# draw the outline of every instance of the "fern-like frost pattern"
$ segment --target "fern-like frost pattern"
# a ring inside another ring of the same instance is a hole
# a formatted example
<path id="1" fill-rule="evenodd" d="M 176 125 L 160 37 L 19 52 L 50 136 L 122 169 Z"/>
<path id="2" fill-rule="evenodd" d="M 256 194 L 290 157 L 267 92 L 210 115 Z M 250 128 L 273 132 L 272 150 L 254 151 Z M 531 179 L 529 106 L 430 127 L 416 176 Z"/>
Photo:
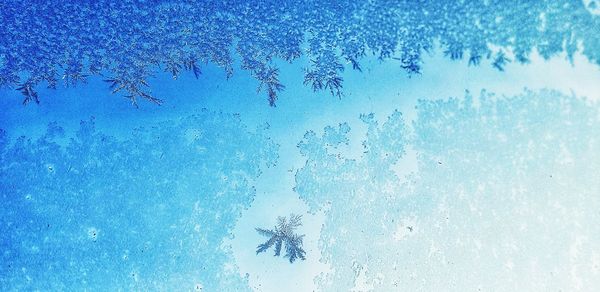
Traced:
<path id="1" fill-rule="evenodd" d="M 105 0 L 77 2 L 69 1 L 52 2 L 6 0 L 0 3 L 0 85 L 16 88 L 23 94 L 23 103 L 40 102 L 36 88 L 43 85 L 55 89 L 61 84 L 71 86 L 84 82 L 91 76 L 103 76 L 113 93 L 121 93 L 136 106 L 141 99 L 160 104 L 162 100 L 152 95 L 149 84 L 151 77 L 163 71 L 176 79 L 186 71 L 199 78 L 207 62 L 223 68 L 227 77 L 233 74 L 236 60 L 259 81 L 258 90 L 266 93 L 269 103 L 274 106 L 280 92 L 286 87 L 280 81 L 276 60 L 291 62 L 303 56 L 310 60 L 304 74 L 304 83 L 315 90 L 325 90 L 336 96 L 342 96 L 343 79 L 341 72 L 347 67 L 361 71 L 361 59 L 368 54 L 396 63 L 410 74 L 421 74 L 424 53 L 431 52 L 437 43 L 447 57 L 456 60 L 466 58 L 469 65 L 476 65 L 487 58 L 497 70 L 503 70 L 508 62 L 528 63 L 534 49 L 545 59 L 564 52 L 570 60 L 579 51 L 593 63 L 600 64 L 600 17 L 582 1 L 556 0 L 509 2 L 480 0 L 476 1 L 281 1 L 267 0 L 245 1 L 140 1 L 134 0 L 112 1 Z"/>
<path id="2" fill-rule="evenodd" d="M 304 235 L 299 235 L 294 232 L 296 229 L 302 225 L 301 220 L 301 215 L 291 214 L 289 220 L 285 217 L 277 217 L 277 224 L 274 229 L 268 229 L 256 228 L 256 231 L 263 236 L 269 237 L 268 241 L 257 246 L 256 254 L 264 252 L 274 246 L 275 256 L 280 256 L 282 247 L 285 243 L 286 252 L 285 257 L 288 258 L 290 263 L 292 263 L 297 259 L 306 260 L 305 256 L 306 252 L 302 249 Z"/>

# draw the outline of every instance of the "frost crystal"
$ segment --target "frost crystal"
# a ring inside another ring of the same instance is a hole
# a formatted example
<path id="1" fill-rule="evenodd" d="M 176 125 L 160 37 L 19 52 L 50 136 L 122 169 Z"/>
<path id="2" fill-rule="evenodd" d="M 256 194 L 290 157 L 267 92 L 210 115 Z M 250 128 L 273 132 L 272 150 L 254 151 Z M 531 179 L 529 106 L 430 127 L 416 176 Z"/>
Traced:
<path id="1" fill-rule="evenodd" d="M 268 241 L 262 244 L 258 245 L 256 253 L 258 254 L 265 251 L 274 245 L 275 252 L 275 256 L 279 256 L 280 254 L 283 243 L 285 243 L 286 253 L 285 257 L 289 258 L 290 263 L 292 263 L 298 258 L 305 260 L 305 252 L 302 248 L 304 235 L 298 235 L 294 232 L 296 228 L 302 225 L 301 220 L 301 215 L 291 214 L 288 222 L 285 217 L 278 217 L 277 219 L 278 223 L 273 230 L 258 228 L 255 230 L 260 234 L 269 237 Z"/>

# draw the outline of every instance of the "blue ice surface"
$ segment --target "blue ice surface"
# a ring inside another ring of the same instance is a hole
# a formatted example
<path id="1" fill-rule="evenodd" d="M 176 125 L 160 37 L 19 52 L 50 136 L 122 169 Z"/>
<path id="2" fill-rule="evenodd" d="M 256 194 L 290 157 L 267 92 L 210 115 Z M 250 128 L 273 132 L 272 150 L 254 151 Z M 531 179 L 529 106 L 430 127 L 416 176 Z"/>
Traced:
<path id="1" fill-rule="evenodd" d="M 393 10 L 376 2 L 365 2 L 359 18 L 333 5 L 307 11 L 313 19 L 306 23 L 299 15 L 284 13 L 284 19 L 302 22 L 282 38 L 277 28 L 290 26 L 270 16 L 276 25 L 268 26 L 251 12 L 245 29 L 216 30 L 219 38 L 180 50 L 171 44 L 189 40 L 195 26 L 181 29 L 179 21 L 132 27 L 130 17 L 117 18 L 110 28 L 73 30 L 73 34 L 46 34 L 45 21 L 76 28 L 87 25 L 76 16 L 61 16 L 77 6 L 67 1 L 54 5 L 38 5 L 17 13 L 4 13 L 2 48 L 17 48 L 0 54 L 1 84 L 14 87 L 0 91 L 0 159 L 0 241 L 1 247 L 0 290 L 141 290 L 268 291 L 284 286 L 307 291 L 316 276 L 316 289 L 327 291 L 365 290 L 392 291 L 401 288 L 412 290 L 597 290 L 599 275 L 598 203 L 597 106 L 565 93 L 570 89 L 597 94 L 597 64 L 598 22 L 579 2 L 549 1 L 505 9 L 474 2 L 478 12 L 463 18 L 464 7 L 430 0 L 417 9 L 414 21 L 432 24 L 437 30 L 409 31 L 395 29 L 396 18 L 383 12 Z M 329 269 L 315 276 L 303 261 L 282 267 L 276 260 L 244 263 L 245 251 L 255 258 L 256 242 L 237 236 L 235 227 L 259 220 L 246 215 L 259 195 L 273 202 L 253 211 L 270 220 L 289 213 L 282 201 L 299 195 L 304 207 L 325 217 L 323 224 L 305 231 L 316 248 L 308 251 L 307 262 L 321 260 Z M 117 85 L 146 77 L 153 95 L 165 100 L 160 108 L 139 97 L 139 110 L 118 94 L 111 94 L 109 78 L 121 78 Z M 560 58 L 588 60 L 573 67 L 546 65 L 532 70 L 507 64 L 507 57 L 526 64 L 537 51 L 545 59 L 566 51 Z M 189 63 L 190 52 L 228 53 L 200 56 L 204 71 L 197 82 L 192 72 L 173 74 L 172 68 Z M 264 94 L 281 82 L 288 87 L 278 95 L 277 108 L 271 108 L 254 92 L 260 83 Z M 360 65 L 364 75 L 346 69 L 368 44 L 377 54 Z M 40 105 L 19 106 L 24 96 L 13 88 L 26 85 L 40 95 Z M 309 28 L 318 32 L 308 41 L 308 55 L 301 58 L 297 30 Z M 164 3 L 156 6 L 172 19 L 198 11 Z M 81 55 L 92 53 L 102 73 L 85 77 Z M 240 56 L 229 59 L 227 43 L 236 33 L 244 33 Z M 395 171 L 411 150 L 417 169 L 405 178 Z M 312 91 L 312 87 L 337 94 L 337 77 L 344 79 L 343 100 Z M 505 97 L 462 93 L 472 88 L 493 88 Z M 302 7 L 266 3 L 257 9 L 262 13 Z M 478 61 L 508 72 L 502 73 L 467 66 Z M 7 0 L 0 7 L 11 11 L 28 3 Z M 544 90 L 522 91 L 523 86 L 560 88 L 562 92 Z M 431 62 L 423 48 L 447 55 Z M 61 17 L 34 17 L 49 8 Z M 105 1 L 97 1 L 104 11 L 120 12 Z M 202 10 L 218 21 L 229 14 Z M 142 52 L 132 50 L 132 35 L 142 45 Z M 73 88 L 72 79 L 84 78 L 89 83 Z M 227 83 L 228 69 L 243 67 Z M 269 269 L 257 283 L 255 275 L 267 265 Z M 293 66 L 283 63 L 284 54 L 297 61 Z M 399 44 L 401 48 L 396 58 L 388 49 Z M 345 28 L 338 36 L 327 29 L 332 27 Z M 166 60 L 158 68 L 149 56 Z M 145 16 L 144 10 L 128 10 L 136 17 Z M 126 8 L 132 0 L 111 4 Z M 342 37 L 341 48 L 329 37 Z M 461 35 L 464 24 L 475 30 Z M 56 90 L 43 88 L 59 80 Z M 519 45 L 513 55 L 505 46 Z M 89 44 L 101 46 L 97 51 L 87 50 Z M 357 33 L 355 19 L 365 29 Z M 492 31 L 480 35 L 481 25 Z M 422 69 L 423 75 L 404 75 Z M 265 29 L 254 35 L 256 25 Z M 447 59 L 459 59 L 458 67 Z"/>
<path id="2" fill-rule="evenodd" d="M 260 173 L 260 168 L 275 164 L 277 149 L 261 129 L 248 130 L 236 116 L 204 110 L 195 115 L 134 129 L 129 136 L 118 138 L 97 130 L 93 118 L 81 122 L 78 130 L 61 145 L 60 140 L 66 132 L 55 123 L 50 123 L 44 135 L 38 138 L 19 137 L 8 142 L 6 131 L 0 132 L 2 221 L 0 226 L 2 253 L 1 280 L 2 290 L 176 290 L 182 287 L 190 289 L 196 286 L 207 291 L 240 291 L 249 288 L 232 262 L 231 252 L 222 243 L 225 238 L 232 237 L 231 231 L 241 212 L 251 204 L 255 194 L 252 182 Z"/>

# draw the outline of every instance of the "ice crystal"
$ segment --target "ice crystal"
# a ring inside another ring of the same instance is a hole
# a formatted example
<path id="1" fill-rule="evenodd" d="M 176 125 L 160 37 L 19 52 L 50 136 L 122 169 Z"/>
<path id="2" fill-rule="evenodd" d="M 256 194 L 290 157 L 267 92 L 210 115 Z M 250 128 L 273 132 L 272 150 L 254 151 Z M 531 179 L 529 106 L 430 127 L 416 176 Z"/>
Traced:
<path id="1" fill-rule="evenodd" d="M 273 246 L 275 251 L 275 256 L 279 256 L 283 245 L 285 242 L 286 256 L 291 264 L 298 258 L 305 260 L 305 252 L 302 248 L 304 235 L 299 235 L 294 232 L 298 227 L 302 225 L 301 220 L 301 215 L 291 214 L 288 222 L 286 217 L 278 217 L 275 229 L 268 229 L 256 228 L 256 231 L 261 235 L 269 237 L 269 240 L 262 244 L 258 245 L 256 253 L 258 254 L 265 251 Z"/>

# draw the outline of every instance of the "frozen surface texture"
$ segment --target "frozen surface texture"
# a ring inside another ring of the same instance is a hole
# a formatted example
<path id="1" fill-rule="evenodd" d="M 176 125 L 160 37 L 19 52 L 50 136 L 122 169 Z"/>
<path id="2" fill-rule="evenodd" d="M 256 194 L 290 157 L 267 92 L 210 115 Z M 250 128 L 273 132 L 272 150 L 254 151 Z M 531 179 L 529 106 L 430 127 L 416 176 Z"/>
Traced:
<path id="1" fill-rule="evenodd" d="M 380 291 L 597 291 L 600 286 L 600 185 L 600 113 L 598 104 L 552 91 L 528 92 L 512 97 L 498 97 L 484 92 L 478 97 L 467 96 L 457 99 L 418 102 L 418 119 L 409 127 L 396 111 L 381 125 L 370 114 L 362 117 L 368 126 L 363 155 L 356 159 L 345 158 L 344 150 L 350 128 L 345 124 L 326 128 L 323 135 L 309 131 L 298 147 L 308 162 L 296 175 L 297 191 L 313 210 L 324 210 L 327 217 L 321 233 L 320 246 L 324 261 L 332 266 L 331 270 L 315 279 L 323 291 L 375 290 Z M 409 144 L 417 152 L 418 171 L 399 177 L 394 169 L 405 159 L 405 148 Z"/>
<path id="2" fill-rule="evenodd" d="M 395 62 L 411 74 L 421 72 L 423 54 L 439 43 L 447 56 L 452 59 L 467 58 L 472 66 L 487 58 L 500 71 L 511 60 L 527 64 L 531 51 L 536 50 L 546 59 L 563 52 L 570 58 L 578 50 L 593 63 L 600 63 L 600 18 L 596 12 L 596 1 L 566 0 L 522 1 L 442 1 L 434 0 L 412 1 L 323 1 L 319 0 L 297 1 L 260 0 L 250 1 L 225 1 L 217 0 L 195 1 L 140 1 L 136 0 L 60 1 L 7 0 L 0 2 L 0 85 L 14 86 L 23 93 L 24 103 L 41 100 L 36 91 L 37 86 L 57 87 L 61 83 L 70 86 L 86 81 L 89 76 L 102 76 L 113 93 L 122 93 L 136 105 L 139 98 L 161 103 L 150 91 L 148 78 L 160 71 L 169 72 L 175 79 L 185 70 L 199 77 L 203 66 L 209 62 L 223 68 L 229 77 L 234 71 L 234 60 L 239 60 L 241 69 L 250 71 L 273 106 L 283 86 L 280 81 L 277 60 L 292 61 L 304 55 L 310 60 L 304 71 L 304 83 L 316 90 L 326 90 L 335 95 L 342 94 L 343 79 L 340 74 L 347 66 L 360 71 L 362 56 L 372 53 L 384 60 Z"/>
<path id="3" fill-rule="evenodd" d="M 260 173 L 260 168 L 275 163 L 278 148 L 265 135 L 263 129 L 248 131 L 235 116 L 204 111 L 196 115 L 137 129 L 129 137 L 119 138 L 108 136 L 95 129 L 94 120 L 82 121 L 76 135 L 70 139 L 57 124 L 49 124 L 46 134 L 38 139 L 20 138 L 10 140 L 4 131 L 0 131 L 0 256 L 0 290 L 47 291 L 74 290 L 107 291 L 129 290 L 148 291 L 156 290 L 169 291 L 195 290 L 212 291 L 249 291 L 246 279 L 240 276 L 232 257 L 230 247 L 222 241 L 232 236 L 231 232 L 242 210 L 251 204 L 255 193 L 252 183 Z"/>

